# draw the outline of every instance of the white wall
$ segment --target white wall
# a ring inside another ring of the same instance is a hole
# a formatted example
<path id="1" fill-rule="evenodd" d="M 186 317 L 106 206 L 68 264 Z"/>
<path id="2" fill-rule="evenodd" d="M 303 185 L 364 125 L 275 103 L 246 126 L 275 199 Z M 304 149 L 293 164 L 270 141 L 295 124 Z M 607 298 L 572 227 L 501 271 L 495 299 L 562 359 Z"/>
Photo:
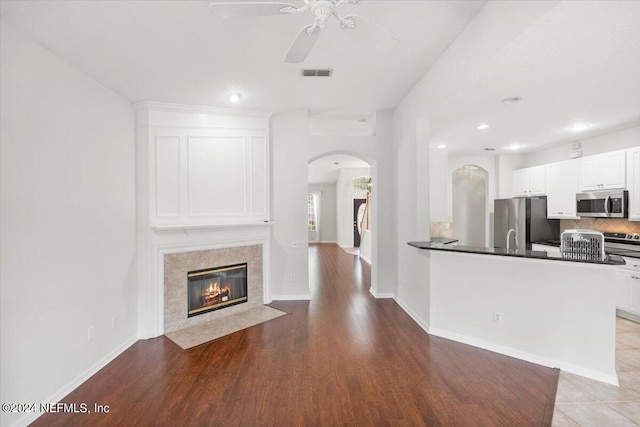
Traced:
<path id="1" fill-rule="evenodd" d="M 270 125 L 271 133 L 272 161 L 272 213 L 271 218 L 275 223 L 272 227 L 271 250 L 271 293 L 273 299 L 310 299 L 308 272 L 308 235 L 307 212 L 308 148 L 306 143 L 308 136 L 308 111 L 294 111 L 273 116 Z M 299 243 L 299 247 L 291 247 L 294 242 Z"/>
<path id="2" fill-rule="evenodd" d="M 434 147 L 430 147 L 429 154 L 429 185 L 430 221 L 435 222 L 446 222 L 450 213 L 451 203 L 449 199 L 450 196 L 447 191 L 450 186 L 446 184 L 451 178 L 449 172 L 448 157 L 448 153 L 447 149 L 441 149 Z"/>
<path id="3" fill-rule="evenodd" d="M 580 139 L 582 148 L 582 155 L 587 156 L 618 150 L 640 146 L 640 126 L 635 126 L 626 129 L 591 138 Z M 534 166 L 566 160 L 570 159 L 570 155 L 573 150 L 573 143 L 571 142 L 559 146 L 530 153 L 525 155 L 525 164 L 521 167 L 527 167 Z"/>
<path id="4" fill-rule="evenodd" d="M 1 398 L 2 402 L 56 402 L 137 339 L 135 235 L 134 111 L 126 100 L 92 80 L 26 38 L 10 26 L 0 22 L 1 218 Z M 19 415 L 2 412 L 0 425 L 18 423 Z M 87 341 L 89 326 L 94 328 L 94 339 Z M 118 318 L 115 328 L 111 324 L 114 314 Z M 29 415 L 19 423 L 31 420 L 36 415 Z"/>
<path id="5" fill-rule="evenodd" d="M 487 63 L 530 25 L 557 3 L 554 2 L 520 1 L 516 2 L 487 2 L 477 15 L 418 83 L 399 104 L 394 115 L 394 140 L 396 153 L 397 217 L 397 259 L 398 283 L 396 299 L 423 327 L 428 327 L 429 317 L 429 279 L 428 272 L 429 262 L 425 254 L 407 245 L 408 240 L 429 240 L 429 179 L 428 175 L 429 155 L 429 120 L 438 119 L 438 108 L 456 95 L 473 86 L 473 76 Z"/>
<path id="6" fill-rule="evenodd" d="M 615 279 L 616 271 L 611 266 L 570 262 L 435 251 L 429 251 L 431 260 L 431 316 L 430 333 L 507 355 L 617 385 L 615 366 L 615 296 L 609 286 Z M 493 322 L 493 315 L 496 311 L 503 314 L 503 322 Z"/>
<path id="7" fill-rule="evenodd" d="M 495 157 L 496 166 L 495 164 L 496 172 L 496 199 L 512 198 L 514 191 L 512 187 L 512 171 L 523 168 L 525 162 L 524 155 L 518 154 L 504 154 Z"/>
<path id="8" fill-rule="evenodd" d="M 336 184 L 309 184 L 309 192 L 321 192 L 320 200 L 319 227 L 319 242 L 337 242 L 337 222 L 336 218 L 337 214 L 336 201 Z"/>

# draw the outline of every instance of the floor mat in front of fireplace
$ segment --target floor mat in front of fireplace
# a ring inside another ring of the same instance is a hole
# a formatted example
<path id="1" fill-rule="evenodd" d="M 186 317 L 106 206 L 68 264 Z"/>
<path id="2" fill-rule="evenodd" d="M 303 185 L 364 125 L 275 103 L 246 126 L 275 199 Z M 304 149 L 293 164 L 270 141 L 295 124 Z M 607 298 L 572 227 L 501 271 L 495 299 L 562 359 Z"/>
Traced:
<path id="1" fill-rule="evenodd" d="M 247 310 L 190 327 L 164 334 L 183 349 L 188 349 L 207 342 L 273 319 L 289 314 L 265 305 L 261 305 Z"/>

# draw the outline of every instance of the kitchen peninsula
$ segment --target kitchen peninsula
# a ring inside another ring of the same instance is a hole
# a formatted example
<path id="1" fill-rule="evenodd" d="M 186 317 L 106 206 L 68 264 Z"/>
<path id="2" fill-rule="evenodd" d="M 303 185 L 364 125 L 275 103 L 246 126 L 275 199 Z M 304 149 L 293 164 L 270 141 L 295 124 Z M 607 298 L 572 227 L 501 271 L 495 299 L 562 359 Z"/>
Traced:
<path id="1" fill-rule="evenodd" d="M 435 242 L 409 242 L 408 244 L 424 252 L 429 268 L 429 306 L 428 333 L 546 366 L 553 367 L 611 384 L 618 384 L 615 368 L 615 293 L 616 265 L 624 264 L 622 257 L 610 256 L 601 261 L 577 261 L 551 256 L 542 251 L 508 251 L 504 249 L 448 245 Z"/>

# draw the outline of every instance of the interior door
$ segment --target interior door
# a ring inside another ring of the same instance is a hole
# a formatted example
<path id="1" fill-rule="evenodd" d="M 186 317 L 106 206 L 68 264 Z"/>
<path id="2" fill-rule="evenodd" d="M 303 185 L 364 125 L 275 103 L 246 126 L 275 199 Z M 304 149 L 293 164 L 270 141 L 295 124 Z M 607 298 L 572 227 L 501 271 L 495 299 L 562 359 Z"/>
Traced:
<path id="1" fill-rule="evenodd" d="M 354 234 L 353 239 L 354 243 L 354 247 L 359 247 L 361 242 L 360 241 L 360 237 L 361 231 L 360 229 L 361 225 L 362 213 L 365 207 L 366 199 L 362 198 L 363 199 L 353 199 L 353 232 Z"/>

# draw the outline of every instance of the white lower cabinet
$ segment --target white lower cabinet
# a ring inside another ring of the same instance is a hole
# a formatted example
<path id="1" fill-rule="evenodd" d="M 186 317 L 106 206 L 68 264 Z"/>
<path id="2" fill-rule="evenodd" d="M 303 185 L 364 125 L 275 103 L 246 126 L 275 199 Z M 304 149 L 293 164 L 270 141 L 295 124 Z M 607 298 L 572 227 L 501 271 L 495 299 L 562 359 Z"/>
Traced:
<path id="1" fill-rule="evenodd" d="M 616 286 L 616 307 L 621 310 L 635 314 L 640 315 L 640 259 L 632 258 L 625 258 L 626 265 L 618 267 Z"/>

